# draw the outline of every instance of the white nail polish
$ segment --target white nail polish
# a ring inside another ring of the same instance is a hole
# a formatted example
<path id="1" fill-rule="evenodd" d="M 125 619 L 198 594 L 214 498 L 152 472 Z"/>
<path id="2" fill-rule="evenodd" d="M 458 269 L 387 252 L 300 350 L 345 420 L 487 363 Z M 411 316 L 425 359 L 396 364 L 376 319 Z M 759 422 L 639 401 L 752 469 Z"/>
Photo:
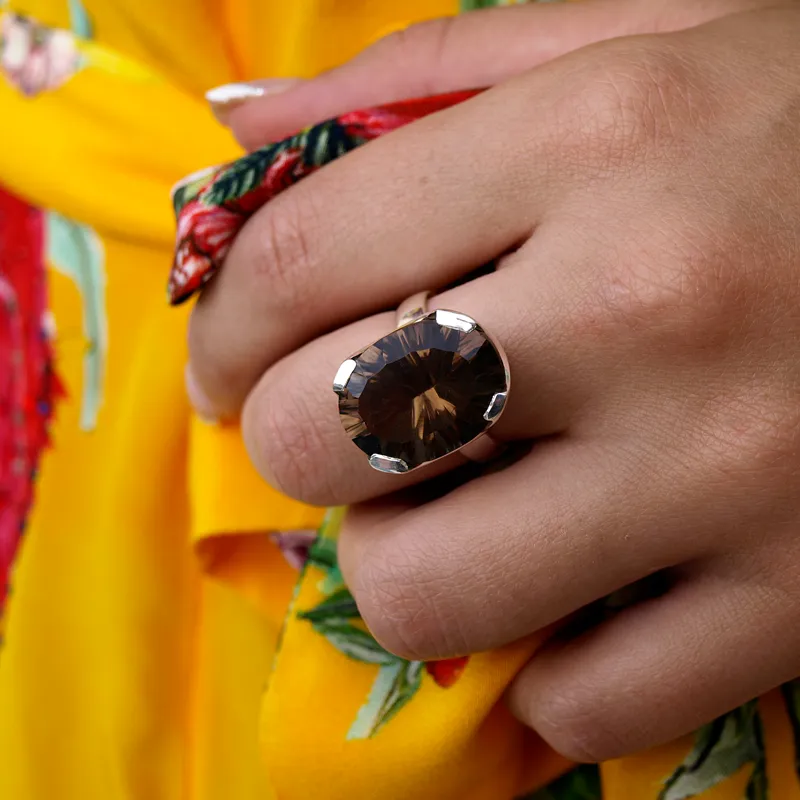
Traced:
<path id="1" fill-rule="evenodd" d="M 239 103 L 264 96 L 266 92 L 264 87 L 247 83 L 232 83 L 213 88 L 207 92 L 205 96 L 207 101 L 213 106 L 226 106 L 235 103 Z"/>

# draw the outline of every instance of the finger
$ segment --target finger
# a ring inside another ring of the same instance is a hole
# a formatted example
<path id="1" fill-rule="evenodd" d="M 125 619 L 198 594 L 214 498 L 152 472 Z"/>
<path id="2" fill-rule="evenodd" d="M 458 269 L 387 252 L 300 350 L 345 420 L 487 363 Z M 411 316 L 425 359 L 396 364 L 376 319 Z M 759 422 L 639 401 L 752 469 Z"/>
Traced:
<path id="1" fill-rule="evenodd" d="M 189 336 L 190 354 L 195 379 L 223 417 L 236 414 L 250 389 L 271 363 L 320 333 L 396 304 L 417 291 L 447 284 L 528 237 L 545 205 L 553 177 L 548 172 L 548 154 L 541 152 L 526 169 L 537 186 L 537 196 L 532 198 L 519 177 L 518 160 L 525 159 L 537 136 L 546 137 L 540 115 L 525 113 L 507 101 L 504 89 L 498 89 L 372 142 L 288 189 L 256 214 L 237 238 L 222 270 L 201 297 L 191 317 Z M 482 142 L 459 134 L 463 130 L 480 130 L 490 118 L 501 132 Z M 464 191 L 464 167 L 470 163 L 470 191 Z"/>
<path id="2" fill-rule="evenodd" d="M 256 99 L 285 92 L 301 83 L 302 79 L 294 78 L 284 78 L 280 79 L 263 79 L 225 84 L 211 89 L 206 92 L 205 97 L 214 115 L 221 124 L 228 125 L 232 112 L 243 105 Z M 286 133 L 291 134 L 292 130 Z"/>
<path id="3" fill-rule="evenodd" d="M 351 61 L 312 80 L 296 84 L 281 94 L 271 92 L 231 109 L 225 116 L 238 140 L 251 150 L 316 122 L 356 109 L 403 99 L 432 95 L 460 89 L 490 86 L 562 54 L 593 42 L 636 32 L 642 25 L 643 14 L 627 13 L 635 5 L 627 0 L 594 0 L 590 3 L 526 6 L 497 9 L 486 9 L 459 16 L 420 23 L 384 38 Z"/>
<path id="4" fill-rule="evenodd" d="M 530 455 L 501 472 L 481 477 L 423 505 L 395 508 L 393 515 L 382 513 L 381 501 L 351 509 L 339 542 L 340 564 L 368 628 L 387 650 L 410 659 L 448 658 L 487 650 L 524 638 L 598 599 L 649 574 L 684 561 L 713 546 L 713 537 L 699 523 L 697 537 L 676 536 L 685 523 L 691 525 L 707 510 L 704 493 L 688 482 L 676 490 L 669 477 L 644 474 L 640 467 L 599 446 L 564 438 L 535 446 Z"/>
<path id="5" fill-rule="evenodd" d="M 388 333 L 396 326 L 395 314 L 387 313 L 365 319 L 321 337 L 286 357 L 266 372 L 248 399 L 243 416 L 243 431 L 253 463 L 268 482 L 290 496 L 318 505 L 349 504 L 385 494 L 429 478 L 431 473 L 417 470 L 406 476 L 386 475 L 371 468 L 364 453 L 355 446 L 342 427 L 331 382 L 342 361 Z M 512 374 L 512 387 L 504 413 L 492 429 L 493 440 L 512 441 L 544 436 L 564 430 L 595 391 L 594 370 L 571 368 L 576 350 L 590 363 L 604 360 L 597 349 L 606 345 L 588 328 L 584 334 L 572 333 L 569 309 L 576 304 L 552 277 L 558 267 L 542 265 L 541 282 L 521 281 L 513 267 L 483 277 L 430 299 L 430 308 L 447 308 L 471 315 L 505 349 Z M 436 474 L 464 463 L 463 457 L 437 462 Z"/>
<path id="6" fill-rule="evenodd" d="M 552 59 L 595 42 L 633 34 L 666 32 L 696 25 L 723 14 L 765 4 L 766 0 L 709 0 L 698 4 L 696 0 L 659 2 L 635 0 L 594 0 L 587 2 L 529 5 L 479 10 L 464 15 L 419 23 L 382 39 L 350 61 L 309 81 L 277 84 L 288 91 L 274 92 L 275 81 L 269 81 L 263 96 L 233 106 L 224 116 L 239 141 L 248 149 L 254 149 L 314 123 L 354 109 L 406 99 L 471 88 L 492 86 Z"/>
<path id="7" fill-rule="evenodd" d="M 674 740 L 732 709 L 795 677 L 800 667 L 800 639 L 786 633 L 795 629 L 785 592 L 766 590 L 761 582 L 713 573 L 702 576 L 691 576 L 663 596 L 624 611 L 572 642 L 552 645 L 537 653 L 516 679 L 509 692 L 510 705 L 517 717 L 532 727 L 559 752 L 576 761 L 604 761 Z"/>

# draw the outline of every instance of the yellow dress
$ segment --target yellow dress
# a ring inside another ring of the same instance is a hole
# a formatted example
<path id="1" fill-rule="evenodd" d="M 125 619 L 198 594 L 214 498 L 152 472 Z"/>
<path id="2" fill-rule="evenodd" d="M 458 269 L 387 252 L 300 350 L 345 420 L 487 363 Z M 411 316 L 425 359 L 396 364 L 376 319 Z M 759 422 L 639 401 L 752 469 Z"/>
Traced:
<path id="1" fill-rule="evenodd" d="M 301 581 L 268 532 L 314 530 L 324 513 L 283 498 L 264 485 L 249 465 L 236 429 L 208 426 L 191 414 L 183 392 L 186 312 L 168 308 L 163 292 L 175 236 L 169 188 L 187 173 L 237 157 L 240 150 L 207 109 L 202 92 L 215 85 L 255 77 L 307 77 L 349 58 L 373 40 L 412 21 L 457 12 L 454 0 L 86 0 L 1 0 L 6 81 L 0 75 L 0 185 L 46 211 L 49 294 L 56 368 L 67 395 L 59 401 L 26 534 L 13 574 L 0 655 L 0 799 L 9 800 L 504 800 L 547 783 L 570 767 L 511 719 L 499 701 L 505 684 L 535 648 L 532 641 L 473 658 L 448 676 L 431 667 L 403 674 L 414 683 L 413 699 L 376 732 L 369 701 L 396 665 L 350 657 L 310 624 L 308 612 L 336 594 L 338 578 L 319 552 Z M 657 751 L 603 766 L 603 797 L 612 800 L 653 800 L 692 744 L 688 739 Z M 794 774 L 791 731 L 780 701 L 763 702 L 773 800 L 800 799 Z M 740 798 L 752 765 L 702 795 L 713 800 Z"/>

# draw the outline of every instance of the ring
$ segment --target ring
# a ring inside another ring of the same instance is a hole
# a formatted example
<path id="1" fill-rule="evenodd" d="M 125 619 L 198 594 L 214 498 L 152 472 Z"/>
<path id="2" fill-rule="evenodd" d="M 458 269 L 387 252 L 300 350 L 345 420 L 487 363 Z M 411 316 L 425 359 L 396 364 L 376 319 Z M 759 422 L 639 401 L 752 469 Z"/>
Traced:
<path id="1" fill-rule="evenodd" d="M 486 460 L 498 447 L 486 432 L 497 422 L 505 408 L 510 386 L 509 366 L 503 350 L 475 320 L 465 314 L 443 309 L 428 311 L 428 292 L 412 296 L 397 309 L 397 329 L 353 355 L 340 365 L 333 382 L 333 390 L 338 395 L 340 420 L 348 436 L 368 456 L 370 465 L 381 472 L 405 473 L 458 451 L 472 460 Z"/>

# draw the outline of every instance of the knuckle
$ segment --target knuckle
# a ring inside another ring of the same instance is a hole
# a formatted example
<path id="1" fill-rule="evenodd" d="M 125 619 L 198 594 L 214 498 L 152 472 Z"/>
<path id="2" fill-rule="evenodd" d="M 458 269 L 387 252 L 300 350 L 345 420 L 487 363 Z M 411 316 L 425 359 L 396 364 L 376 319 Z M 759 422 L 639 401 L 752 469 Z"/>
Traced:
<path id="1" fill-rule="evenodd" d="M 392 32 L 381 39 L 367 51 L 370 57 L 382 65 L 390 68 L 395 67 L 406 73 L 410 65 L 415 65 L 415 71 L 422 81 L 418 91 L 424 94 L 435 92 L 434 76 L 439 75 L 443 66 L 447 60 L 454 31 L 458 23 L 456 17 L 445 17 L 420 22 Z"/>
<path id="2" fill-rule="evenodd" d="M 588 687 L 574 683 L 556 687 L 549 687 L 546 693 L 538 699 L 533 716 L 533 727 L 555 750 L 567 758 L 576 762 L 593 763 L 604 761 L 624 754 L 628 748 L 612 726 L 613 716 L 604 703 L 600 701 L 598 692 Z"/>
<path id="3" fill-rule="evenodd" d="M 752 276 L 737 268 L 730 253 L 736 243 L 721 226 L 699 220 L 678 222 L 678 228 L 665 228 L 663 220 L 657 219 L 643 226 L 637 241 L 630 241 L 624 258 L 611 252 L 609 262 L 603 266 L 597 296 L 602 307 L 600 315 L 607 323 L 613 335 L 636 340 L 640 346 L 657 356 L 701 351 L 707 356 L 722 354 L 743 328 L 737 322 L 748 317 L 752 294 Z"/>
<path id="4" fill-rule="evenodd" d="M 357 577 L 354 583 L 354 590 L 363 619 L 377 640 L 391 653 L 410 660 L 427 660 L 460 655 L 466 652 L 460 628 L 456 621 L 446 582 L 430 568 L 430 560 L 435 557 L 426 546 L 405 544 L 399 547 L 395 541 L 393 546 L 378 548 L 362 554 L 362 561 L 356 568 Z"/>
<path id="5" fill-rule="evenodd" d="M 712 474 L 709 483 L 714 479 L 732 483 L 737 488 L 747 490 L 750 498 L 748 518 L 753 517 L 763 521 L 785 513 L 787 506 L 792 506 L 800 467 L 797 454 L 800 449 L 800 413 L 797 409 L 797 392 L 768 386 L 757 380 L 746 386 L 738 387 L 735 396 L 722 398 L 708 409 L 708 417 L 703 437 L 707 467 Z"/>
<path id="6" fill-rule="evenodd" d="M 309 199 L 313 193 L 302 192 L 286 192 L 269 204 L 258 224 L 246 227 L 244 231 L 250 256 L 246 259 L 238 259 L 237 263 L 245 263 L 251 275 L 255 291 L 269 298 L 272 305 L 288 308 L 300 308 L 314 285 L 314 275 L 318 273 L 319 254 L 314 245 L 312 234 L 317 216 L 313 200 Z"/>
<path id="7" fill-rule="evenodd" d="M 674 137 L 677 124 L 691 108 L 691 81 L 696 80 L 683 60 L 671 48 L 651 41 L 635 43 L 620 40 L 604 44 L 599 53 L 600 57 L 587 62 L 581 88 L 571 100 L 571 118 L 570 123 L 581 145 L 590 147 L 595 156 L 602 159 L 603 166 L 618 166 L 618 162 L 649 150 Z"/>
<path id="8" fill-rule="evenodd" d="M 391 66 L 401 62 L 413 43 L 414 32 L 424 23 L 418 23 L 415 25 L 397 29 L 381 37 L 364 52 L 362 58 L 369 58 Z"/>
<path id="9" fill-rule="evenodd" d="M 312 505 L 332 505 L 336 494 L 330 482 L 331 476 L 324 466 L 331 461 L 325 457 L 327 444 L 316 417 L 311 411 L 302 391 L 288 390 L 289 382 L 273 382 L 271 376 L 262 380 L 262 384 L 246 401 L 242 417 L 242 431 L 247 449 L 253 463 L 269 484 L 289 496 Z"/>

